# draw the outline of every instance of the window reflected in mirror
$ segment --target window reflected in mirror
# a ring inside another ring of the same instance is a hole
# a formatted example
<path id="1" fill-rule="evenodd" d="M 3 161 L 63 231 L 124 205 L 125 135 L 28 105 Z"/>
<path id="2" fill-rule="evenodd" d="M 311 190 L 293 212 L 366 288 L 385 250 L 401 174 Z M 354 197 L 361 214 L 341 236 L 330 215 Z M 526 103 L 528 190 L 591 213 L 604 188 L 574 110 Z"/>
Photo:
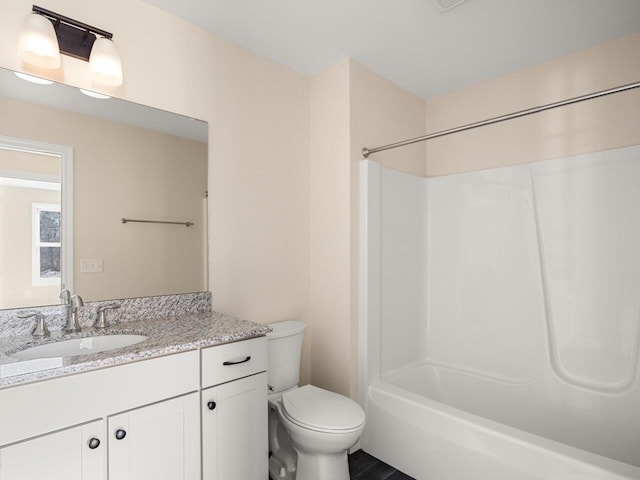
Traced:
<path id="1" fill-rule="evenodd" d="M 41 154 L 35 151 L 17 150 L 0 146 L 0 230 L 2 234 L 0 241 L 0 308 L 12 308 L 57 303 L 61 285 L 61 247 L 62 243 L 61 220 L 61 160 L 59 156 Z"/>

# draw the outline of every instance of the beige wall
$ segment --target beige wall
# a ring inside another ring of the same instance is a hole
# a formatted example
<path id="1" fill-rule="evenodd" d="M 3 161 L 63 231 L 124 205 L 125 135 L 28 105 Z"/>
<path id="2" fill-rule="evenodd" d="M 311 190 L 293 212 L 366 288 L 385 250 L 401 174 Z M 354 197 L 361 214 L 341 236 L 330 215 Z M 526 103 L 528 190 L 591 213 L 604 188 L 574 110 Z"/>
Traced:
<path id="1" fill-rule="evenodd" d="M 314 384 L 356 397 L 357 393 L 358 344 L 358 220 L 359 166 L 362 146 L 374 146 L 422 134 L 425 129 L 425 108 L 424 101 L 353 61 L 346 60 L 311 78 L 311 228 L 310 232 L 311 258 L 311 306 L 312 316 L 311 377 Z M 420 175 L 425 175 L 424 144 L 382 155 L 379 160 L 396 168 Z"/>
<path id="2" fill-rule="evenodd" d="M 356 62 L 352 60 L 350 72 L 350 104 L 351 114 L 350 123 L 351 129 L 352 159 L 358 163 L 362 157 L 361 151 L 364 146 L 371 148 L 423 135 L 426 129 L 425 110 L 425 103 L 421 98 L 414 95 Z M 388 167 L 422 176 L 426 175 L 425 158 L 426 147 L 424 143 L 419 143 L 409 146 L 378 153 L 370 158 Z"/>
<path id="3" fill-rule="evenodd" d="M 310 302 L 312 315 L 311 330 L 311 379 L 315 385 L 345 394 L 350 393 L 350 362 L 351 334 L 349 327 L 350 303 L 350 254 L 349 249 L 350 227 L 349 130 L 349 77 L 350 61 L 344 60 L 312 78 L 310 101 L 311 108 L 310 193 L 311 219 L 309 240 L 310 244 Z"/>
<path id="4" fill-rule="evenodd" d="M 547 159 L 635 144 L 640 140 L 640 92 L 635 90 L 541 113 L 503 123 L 445 137 L 427 142 L 427 174 L 434 176 Z M 433 132 L 634 82 L 640 80 L 640 63 L 637 58 L 640 47 L 640 33 L 566 56 L 428 101 L 426 105 L 427 132 Z"/>
<path id="5" fill-rule="evenodd" d="M 207 186 L 207 145 L 196 141 L 53 108 L 0 97 L 0 131 L 4 135 L 73 147 L 74 179 L 74 273 L 75 291 L 86 300 L 97 300 L 201 291 L 205 289 L 203 244 L 203 199 Z M 168 225 L 121 224 L 121 217 L 137 219 L 191 221 L 196 224 L 190 228 Z M 81 259 L 103 259 L 103 273 L 81 273 Z M 52 303 L 57 303 L 57 293 Z"/>

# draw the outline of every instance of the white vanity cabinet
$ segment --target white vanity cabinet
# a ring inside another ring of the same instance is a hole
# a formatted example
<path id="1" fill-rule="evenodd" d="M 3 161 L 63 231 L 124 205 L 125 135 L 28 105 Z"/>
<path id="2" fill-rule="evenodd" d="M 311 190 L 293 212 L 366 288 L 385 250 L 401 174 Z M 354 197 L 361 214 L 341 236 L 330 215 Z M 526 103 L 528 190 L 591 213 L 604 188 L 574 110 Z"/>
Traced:
<path id="1" fill-rule="evenodd" d="M 97 480 L 134 478 L 138 480 L 166 479 L 177 480 L 198 480 L 200 476 L 200 424 L 199 391 L 200 384 L 199 351 L 186 352 L 27 384 L 0 390 L 0 480 Z M 172 476 L 147 475 L 147 463 L 168 465 L 167 458 L 182 467 L 171 470 Z M 128 429 L 126 448 L 110 436 L 114 424 Z M 157 458 L 175 445 L 187 447 L 170 457 Z M 156 425 L 161 429 L 169 429 L 169 435 L 156 435 Z M 175 435 L 181 435 L 176 443 Z"/>
<path id="2" fill-rule="evenodd" d="M 142 479 L 165 480 L 199 480 L 200 476 L 199 460 L 200 436 L 199 397 L 197 392 L 109 417 L 108 424 L 109 449 L 108 454 L 109 480 L 135 480 Z"/>
<path id="3" fill-rule="evenodd" d="M 0 449 L 0 480 L 78 480 L 89 479 L 102 480 L 106 479 L 106 471 L 105 467 L 107 447 L 105 439 L 104 420 L 98 420 L 90 423 L 17 443 Z"/>
<path id="4" fill-rule="evenodd" d="M 199 392 L 189 394 L 107 417 L 107 421 L 99 420 L 20 442 L 0 449 L 0 480 L 107 480 L 107 466 L 109 480 L 200 480 L 200 431 Z"/>
<path id="5" fill-rule="evenodd" d="M 0 480 L 265 480 L 268 476 L 267 406 L 267 341 L 265 336 L 247 340 L 179 353 L 11 387 L 0 390 Z"/>
<path id="6" fill-rule="evenodd" d="M 202 350 L 202 370 L 203 388 L 201 397 L 203 472 L 203 480 L 263 480 L 268 478 L 267 403 L 267 345 L 265 337 Z"/>

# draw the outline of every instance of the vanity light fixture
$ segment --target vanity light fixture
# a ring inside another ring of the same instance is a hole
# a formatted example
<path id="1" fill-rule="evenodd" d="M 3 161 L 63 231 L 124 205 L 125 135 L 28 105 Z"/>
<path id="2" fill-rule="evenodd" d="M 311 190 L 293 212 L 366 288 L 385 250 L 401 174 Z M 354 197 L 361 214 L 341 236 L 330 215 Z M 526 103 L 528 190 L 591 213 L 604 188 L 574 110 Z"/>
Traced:
<path id="1" fill-rule="evenodd" d="M 21 30 L 18 45 L 18 55 L 25 62 L 40 68 L 53 69 L 59 68 L 61 64 L 60 53 L 84 60 L 88 62 L 94 84 L 113 87 L 121 85 L 123 81 L 121 61 L 116 47 L 112 40 L 113 34 L 43 8 L 33 5 L 32 12 L 26 17 Z"/>

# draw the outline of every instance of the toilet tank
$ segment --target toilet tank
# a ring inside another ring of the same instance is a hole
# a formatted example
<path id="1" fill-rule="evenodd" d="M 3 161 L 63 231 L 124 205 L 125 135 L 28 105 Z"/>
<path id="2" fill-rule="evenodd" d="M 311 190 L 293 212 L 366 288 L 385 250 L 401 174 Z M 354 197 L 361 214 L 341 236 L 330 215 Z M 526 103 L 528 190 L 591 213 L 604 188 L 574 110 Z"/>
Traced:
<path id="1" fill-rule="evenodd" d="M 274 330 L 267 334 L 268 346 L 268 384 L 271 392 L 280 392 L 297 385 L 299 381 L 300 361 L 303 338 L 306 329 L 306 325 L 300 322 L 294 321 L 284 321 L 268 325 Z"/>

